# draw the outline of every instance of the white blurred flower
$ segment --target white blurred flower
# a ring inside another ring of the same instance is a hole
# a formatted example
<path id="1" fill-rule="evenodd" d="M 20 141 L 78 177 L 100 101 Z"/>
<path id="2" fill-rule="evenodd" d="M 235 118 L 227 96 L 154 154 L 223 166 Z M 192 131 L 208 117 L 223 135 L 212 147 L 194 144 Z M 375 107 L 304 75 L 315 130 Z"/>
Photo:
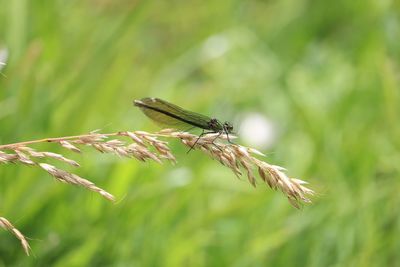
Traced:
<path id="1" fill-rule="evenodd" d="M 217 58 L 221 56 L 227 52 L 229 50 L 230 46 L 229 40 L 224 36 L 222 35 L 214 35 L 210 37 L 204 42 L 203 49 L 203 55 L 206 60 Z"/>
<path id="2" fill-rule="evenodd" d="M 251 113 L 244 116 L 240 128 L 240 136 L 243 140 L 245 142 L 249 145 L 261 149 L 266 149 L 271 147 L 275 143 L 277 136 L 277 132 L 274 123 L 263 115 L 258 113 Z"/>
<path id="3" fill-rule="evenodd" d="M 5 66 L 8 58 L 8 50 L 4 48 L 1 48 L 0 51 L 0 70 Z"/>

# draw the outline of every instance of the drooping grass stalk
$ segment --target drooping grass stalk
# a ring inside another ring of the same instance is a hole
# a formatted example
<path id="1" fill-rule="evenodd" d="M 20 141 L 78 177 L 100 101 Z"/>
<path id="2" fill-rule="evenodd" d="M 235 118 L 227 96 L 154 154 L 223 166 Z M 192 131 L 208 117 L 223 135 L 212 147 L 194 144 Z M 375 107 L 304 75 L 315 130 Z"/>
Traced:
<path id="1" fill-rule="evenodd" d="M 251 185 L 256 186 L 255 172 L 258 172 L 259 176 L 263 182 L 273 189 L 279 189 L 288 199 L 291 204 L 297 208 L 303 203 L 311 203 L 309 196 L 313 195 L 314 191 L 306 187 L 307 183 L 301 180 L 288 177 L 285 173 L 285 169 L 279 166 L 273 165 L 259 159 L 255 156 L 264 156 L 262 153 L 252 148 L 248 148 L 240 145 L 215 141 L 216 134 L 208 134 L 198 140 L 198 136 L 185 132 L 180 132 L 170 129 L 166 129 L 156 133 L 150 133 L 142 131 L 124 131 L 104 134 L 95 132 L 89 134 L 54 138 L 48 138 L 11 144 L 0 145 L 0 163 L 16 163 L 39 167 L 60 181 L 69 184 L 81 186 L 99 194 L 108 200 L 114 201 L 114 196 L 90 181 L 70 172 L 43 162 L 44 159 L 57 160 L 78 168 L 79 163 L 62 155 L 51 152 L 35 150 L 30 146 L 41 143 L 55 143 L 67 149 L 77 153 L 81 153 L 81 147 L 86 146 L 91 147 L 102 153 L 109 153 L 128 158 L 134 158 L 141 161 L 151 160 L 161 164 L 165 160 L 175 164 L 176 160 L 169 147 L 167 142 L 158 138 L 173 138 L 180 139 L 188 148 L 200 150 L 212 158 L 217 160 L 223 165 L 231 169 L 236 176 L 240 177 L 245 173 Z M 1 217 L 0 226 L 10 231 L 21 241 L 25 251 L 28 255 L 29 246 L 24 237 L 10 222 Z M 225 139 L 227 136 L 218 136 L 218 139 Z"/>
<path id="2" fill-rule="evenodd" d="M 0 217 L 0 227 L 12 233 L 16 238 L 20 240 L 22 246 L 26 254 L 29 256 L 30 248 L 29 244 L 27 241 L 25 236 L 9 222 L 6 218 L 2 217 Z"/>

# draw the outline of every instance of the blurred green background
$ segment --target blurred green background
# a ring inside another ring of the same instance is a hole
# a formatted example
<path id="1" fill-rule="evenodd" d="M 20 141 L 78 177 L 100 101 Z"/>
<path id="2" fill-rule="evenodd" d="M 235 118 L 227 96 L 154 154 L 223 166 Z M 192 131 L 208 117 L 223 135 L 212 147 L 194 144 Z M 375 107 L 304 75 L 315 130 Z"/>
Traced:
<path id="1" fill-rule="evenodd" d="M 116 196 L 119 202 L 113 205 L 92 192 L 57 182 L 43 171 L 20 165 L 0 165 L 0 213 L 30 238 L 34 256 L 26 257 L 15 237 L 0 229 L 0 266 L 400 266 L 400 152 L 400 45 L 400 1 L 310 1 L 304 0 L 252 1 L 126 1 L 97 0 L 81 1 L 56 1 L 0 0 L 0 50 L 8 54 L 7 64 L 0 73 L 0 144 L 39 138 L 79 134 L 101 128 L 104 133 L 122 130 L 159 130 L 133 105 L 131 100 L 148 96 L 159 97 L 195 111 L 233 121 L 238 129 L 245 114 L 257 112 L 273 123 L 276 138 L 266 147 L 257 147 L 268 154 L 266 161 L 287 167 L 289 175 L 306 180 L 319 194 L 314 203 L 298 211 L 290 206 L 283 194 L 271 190 L 261 183 L 255 190 L 247 182 L 236 179 L 230 170 L 197 151 L 186 154 L 186 149 L 177 140 L 171 140 L 171 146 L 178 161 L 177 165 L 139 162 L 97 153 L 88 149 L 80 156 L 54 146 L 36 146 L 63 154 L 79 161 L 83 167 L 76 170 L 59 165 L 93 181 Z M 248 144 L 243 138 L 239 143 Z"/>

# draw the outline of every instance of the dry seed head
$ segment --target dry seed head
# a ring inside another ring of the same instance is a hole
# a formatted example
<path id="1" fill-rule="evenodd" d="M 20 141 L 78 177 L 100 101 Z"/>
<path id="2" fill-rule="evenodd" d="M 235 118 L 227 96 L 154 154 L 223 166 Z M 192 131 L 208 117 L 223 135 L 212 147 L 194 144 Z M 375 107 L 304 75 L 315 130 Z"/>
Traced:
<path id="1" fill-rule="evenodd" d="M 103 139 L 107 139 L 107 136 L 99 134 L 93 133 L 89 135 L 81 136 L 80 135 L 79 140 L 76 140 L 75 143 L 90 144 L 98 142 L 101 142 L 105 140 Z"/>
<path id="2" fill-rule="evenodd" d="M 29 165 L 35 165 L 35 162 L 30 159 L 25 153 L 20 150 L 17 150 L 16 148 L 15 153 L 16 153 L 18 157 L 18 161 L 24 164 Z"/>
<path id="3" fill-rule="evenodd" d="M 63 140 L 61 142 L 60 140 L 60 145 L 65 148 L 70 150 L 74 152 L 80 153 L 81 151 L 80 149 L 70 143 L 70 142 Z"/>
<path id="4" fill-rule="evenodd" d="M 2 217 L 0 217 L 0 227 L 6 230 L 11 232 L 16 238 L 20 240 L 22 246 L 26 254 L 29 256 L 30 248 L 29 244 L 26 239 L 24 235 L 9 222 L 6 218 Z"/>
<path id="5" fill-rule="evenodd" d="M 143 141 L 143 140 L 138 137 L 135 133 L 131 132 L 129 132 L 129 131 L 125 133 L 135 142 L 140 145 L 144 147 L 146 147 L 146 145 Z"/>
<path id="6" fill-rule="evenodd" d="M 79 185 L 88 189 L 92 191 L 96 192 L 100 194 L 107 199 L 113 201 L 115 200 L 114 196 L 102 189 L 98 187 L 93 183 L 83 178 L 76 175 L 63 170 L 59 169 L 52 165 L 44 163 L 39 163 L 39 166 L 53 176 L 58 180 L 62 182 L 71 184 L 75 185 Z"/>
<path id="7" fill-rule="evenodd" d="M 199 149 L 218 161 L 225 166 L 229 167 L 234 173 L 238 177 L 243 174 L 239 171 L 241 166 L 245 170 L 249 181 L 254 187 L 256 184 L 256 179 L 254 175 L 253 169 L 256 168 L 262 180 L 270 187 L 274 189 L 280 189 L 288 198 L 290 203 L 299 209 L 300 206 L 299 202 L 309 203 L 312 201 L 307 197 L 313 195 L 314 191 L 304 186 L 305 182 L 297 179 L 291 179 L 284 173 L 285 169 L 279 166 L 269 164 L 254 157 L 253 154 L 263 156 L 264 154 L 255 149 L 233 144 L 223 144 L 219 142 L 214 142 L 215 134 L 206 135 L 198 140 L 194 148 L 193 146 L 198 137 L 187 133 L 172 133 L 169 135 L 179 137 L 185 145 L 194 149 Z M 224 135 L 223 135 L 218 138 L 226 139 Z"/>
<path id="8" fill-rule="evenodd" d="M 0 151 L 0 163 L 6 163 L 15 162 L 18 158 L 19 157 L 15 154 L 10 154 Z"/>
<path id="9" fill-rule="evenodd" d="M 67 158 L 59 154 L 54 153 L 50 152 L 42 152 L 42 154 L 46 157 L 52 158 L 66 163 L 70 165 L 75 167 L 79 167 L 80 165 L 75 161 Z"/>

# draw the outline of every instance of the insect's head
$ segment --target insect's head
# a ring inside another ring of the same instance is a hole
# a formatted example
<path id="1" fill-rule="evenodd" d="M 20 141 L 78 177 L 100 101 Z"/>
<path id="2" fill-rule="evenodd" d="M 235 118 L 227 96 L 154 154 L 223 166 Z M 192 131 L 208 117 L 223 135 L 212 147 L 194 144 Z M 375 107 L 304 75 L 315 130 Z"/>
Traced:
<path id="1" fill-rule="evenodd" d="M 224 122 L 223 127 L 227 133 L 232 133 L 233 129 L 233 125 L 229 122 Z"/>

